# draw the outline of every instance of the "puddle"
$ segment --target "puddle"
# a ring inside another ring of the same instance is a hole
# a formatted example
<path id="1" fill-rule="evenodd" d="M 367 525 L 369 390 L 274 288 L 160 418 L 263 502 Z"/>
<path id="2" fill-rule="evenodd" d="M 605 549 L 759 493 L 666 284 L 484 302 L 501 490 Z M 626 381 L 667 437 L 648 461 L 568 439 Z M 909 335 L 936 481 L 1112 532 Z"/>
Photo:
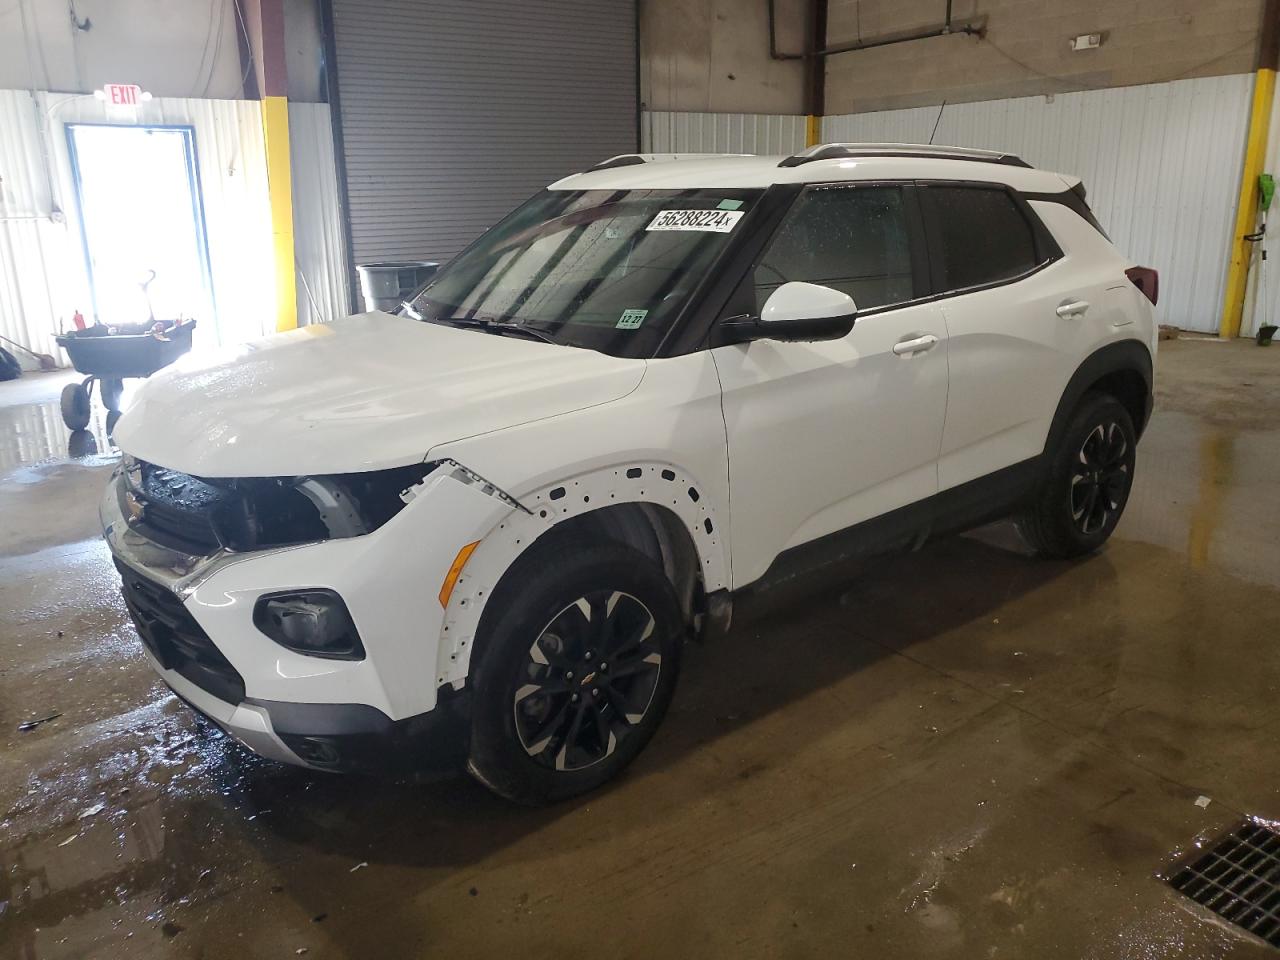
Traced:
<path id="1" fill-rule="evenodd" d="M 72 431 L 63 423 L 58 399 L 0 407 L 0 476 L 19 467 L 56 460 L 90 460 L 113 455 L 116 450 L 109 435 L 117 418 L 95 402 L 87 430 Z"/>
<path id="2" fill-rule="evenodd" d="M 1273 498 L 1276 472 L 1280 467 L 1280 431 L 1230 428 L 1177 412 L 1161 413 L 1151 424 L 1139 446 L 1133 493 L 1116 533 L 1116 540 L 1133 540 L 1164 547 L 1183 555 L 1193 570 L 1219 569 L 1251 582 L 1272 587 L 1280 586 L 1280 519 L 1268 506 Z"/>

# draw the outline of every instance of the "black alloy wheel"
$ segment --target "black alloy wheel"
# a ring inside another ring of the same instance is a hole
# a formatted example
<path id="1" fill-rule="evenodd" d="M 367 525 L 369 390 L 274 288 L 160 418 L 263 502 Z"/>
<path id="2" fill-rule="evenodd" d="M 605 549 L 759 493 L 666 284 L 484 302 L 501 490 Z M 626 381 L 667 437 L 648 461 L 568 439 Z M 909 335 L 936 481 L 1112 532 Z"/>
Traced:
<path id="1" fill-rule="evenodd" d="M 688 627 L 679 599 L 661 564 L 631 547 L 616 543 L 584 544 L 568 536 L 548 535 L 512 565 L 486 602 L 477 633 L 469 683 L 473 693 L 468 770 L 494 792 L 519 803 L 540 804 L 592 790 L 618 774 L 641 752 L 660 724 L 673 695 Z"/>
<path id="2" fill-rule="evenodd" d="M 1084 395 L 1052 450 L 1047 452 L 1044 472 L 1023 512 L 1015 519 L 1022 536 L 1037 553 L 1047 557 L 1070 558 L 1097 550 L 1110 536 L 1121 518 L 1133 483 L 1137 440 L 1132 418 L 1124 405 L 1108 394 L 1093 392 Z"/>
<path id="3" fill-rule="evenodd" d="M 1076 471 L 1072 474 L 1070 495 L 1072 519 L 1083 535 L 1089 536 L 1103 529 L 1120 508 L 1129 486 L 1128 441 L 1120 424 L 1114 420 L 1108 423 L 1100 423 L 1092 429 L 1079 449 Z"/>
<path id="4" fill-rule="evenodd" d="M 620 591 L 596 591 L 574 601 L 558 613 L 531 644 L 524 667 L 525 681 L 515 692 L 513 706 L 517 733 L 526 752 L 540 764 L 559 770 L 577 770 L 594 765 L 612 754 L 643 720 L 657 688 L 662 668 L 662 653 L 652 638 L 656 623 L 649 609 L 635 597 Z"/>

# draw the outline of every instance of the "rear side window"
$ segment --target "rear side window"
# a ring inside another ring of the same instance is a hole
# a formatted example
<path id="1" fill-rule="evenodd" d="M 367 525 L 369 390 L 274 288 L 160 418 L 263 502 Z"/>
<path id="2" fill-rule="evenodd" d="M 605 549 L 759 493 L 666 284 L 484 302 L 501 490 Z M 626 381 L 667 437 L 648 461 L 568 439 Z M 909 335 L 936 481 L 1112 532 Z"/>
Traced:
<path id="1" fill-rule="evenodd" d="M 998 188 L 929 185 L 926 192 L 934 212 L 935 256 L 940 259 L 942 291 L 952 291 L 1006 280 L 1030 271 L 1040 262 L 1031 225 L 1008 192 Z"/>
<path id="2" fill-rule="evenodd" d="M 777 287 L 788 281 L 804 281 L 828 286 L 852 296 L 860 311 L 910 301 L 915 295 L 909 233 L 903 194 L 900 187 L 861 187 L 853 188 L 809 188 L 796 201 L 755 270 L 757 310 Z"/>

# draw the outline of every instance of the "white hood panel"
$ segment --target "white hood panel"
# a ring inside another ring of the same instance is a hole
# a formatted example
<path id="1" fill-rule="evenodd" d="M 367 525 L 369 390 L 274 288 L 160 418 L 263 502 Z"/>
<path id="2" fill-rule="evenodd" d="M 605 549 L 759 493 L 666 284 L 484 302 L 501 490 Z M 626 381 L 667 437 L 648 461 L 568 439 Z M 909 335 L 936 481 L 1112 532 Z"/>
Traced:
<path id="1" fill-rule="evenodd" d="M 203 477 L 254 477 L 359 472 L 416 462 L 436 445 L 566 413 L 618 399 L 636 389 L 645 371 L 645 361 L 614 358 L 592 351 L 442 326 L 381 313 L 367 313 L 270 337 L 211 355 L 184 358 L 146 381 L 113 433 L 122 450 L 143 460 Z"/>

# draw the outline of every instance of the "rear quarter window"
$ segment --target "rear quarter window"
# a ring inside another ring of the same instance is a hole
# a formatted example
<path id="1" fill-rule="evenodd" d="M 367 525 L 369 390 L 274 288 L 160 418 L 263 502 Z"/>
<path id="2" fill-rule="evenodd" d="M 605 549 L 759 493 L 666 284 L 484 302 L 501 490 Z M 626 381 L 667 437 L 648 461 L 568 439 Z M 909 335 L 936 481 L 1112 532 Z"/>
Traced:
<path id="1" fill-rule="evenodd" d="M 942 291 L 952 291 L 1004 281 L 1031 271 L 1041 263 L 1032 226 L 1010 194 L 999 187 L 961 186 L 952 187 L 931 184 L 926 191 L 933 214 L 933 244 L 931 249 Z"/>

